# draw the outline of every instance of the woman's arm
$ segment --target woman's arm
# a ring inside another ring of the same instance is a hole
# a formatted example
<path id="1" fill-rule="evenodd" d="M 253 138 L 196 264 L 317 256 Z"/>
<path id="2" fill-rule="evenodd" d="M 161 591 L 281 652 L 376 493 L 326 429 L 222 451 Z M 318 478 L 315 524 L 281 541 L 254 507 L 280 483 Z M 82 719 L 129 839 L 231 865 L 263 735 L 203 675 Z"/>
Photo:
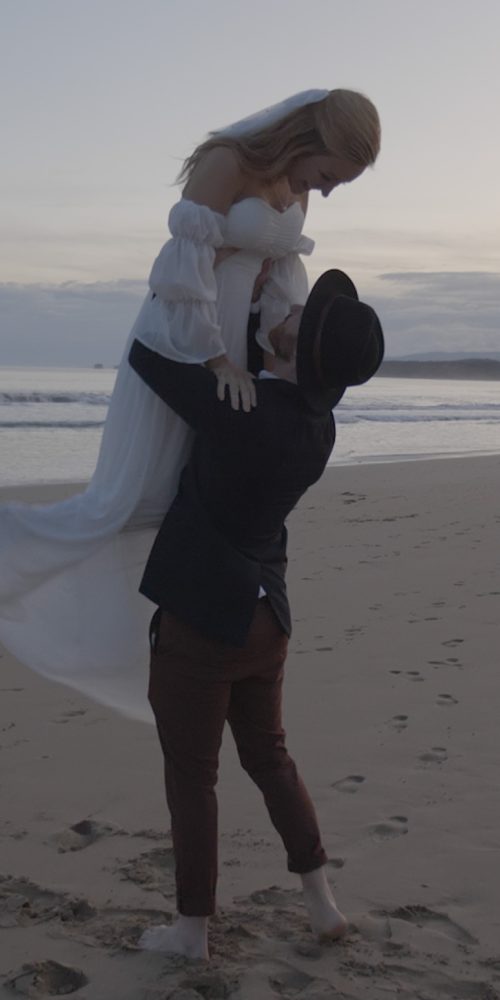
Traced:
<path id="1" fill-rule="evenodd" d="M 225 216 L 232 205 L 242 197 L 245 181 L 245 175 L 233 150 L 225 147 L 216 147 L 205 154 L 195 168 L 182 193 L 183 198 L 205 206 Z"/>
<path id="2" fill-rule="evenodd" d="M 172 238 L 163 248 L 155 262 L 150 277 L 150 289 L 157 295 L 168 314 L 169 325 L 173 331 L 167 348 L 158 351 L 176 361 L 199 362 L 217 359 L 219 394 L 223 393 L 224 380 L 237 409 L 236 392 L 244 407 L 254 405 L 255 395 L 250 375 L 233 364 L 227 359 L 221 338 L 215 327 L 216 319 L 215 300 L 216 290 L 214 272 L 216 265 L 233 251 L 220 245 L 224 228 L 224 216 L 243 191 L 244 177 L 237 158 L 232 150 L 221 147 L 209 151 L 198 164 L 184 189 L 181 201 L 172 211 L 170 218 Z M 182 336 L 191 326 L 194 350 L 190 349 Z M 196 301 L 200 303 L 202 327 L 196 332 Z M 195 214 L 192 226 L 190 220 L 189 207 Z M 207 327 L 208 340 L 204 340 L 203 331 Z M 147 346 L 157 349 L 155 344 L 146 342 Z M 179 315 L 179 310 L 185 310 L 187 316 Z"/>
<path id="3" fill-rule="evenodd" d="M 221 214 L 226 215 L 230 208 L 243 194 L 245 177 L 234 151 L 225 147 L 216 147 L 205 154 L 198 164 L 183 191 L 183 198 L 204 205 Z M 256 403 L 255 389 L 251 375 L 233 364 L 226 355 L 221 355 L 206 362 L 206 366 L 217 376 L 217 393 L 219 400 L 223 401 L 227 391 L 230 397 L 232 408 L 237 410 L 240 405 L 247 413 Z M 220 248 L 215 254 L 214 267 L 236 251 L 236 248 Z"/>

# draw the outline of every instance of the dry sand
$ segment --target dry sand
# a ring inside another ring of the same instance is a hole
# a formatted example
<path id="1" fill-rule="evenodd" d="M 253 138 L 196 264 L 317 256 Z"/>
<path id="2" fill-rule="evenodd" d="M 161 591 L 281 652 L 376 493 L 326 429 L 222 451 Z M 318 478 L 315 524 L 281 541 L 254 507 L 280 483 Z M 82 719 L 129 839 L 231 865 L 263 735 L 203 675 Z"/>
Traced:
<path id="1" fill-rule="evenodd" d="M 70 995 L 88 1000 L 296 1000 L 385 1000 L 389 997 L 491 1000 L 500 996 L 499 735 L 499 466 L 497 458 L 464 458 L 331 469 L 291 518 L 289 586 L 295 624 L 288 665 L 285 712 L 290 746 L 315 800 L 330 860 L 329 872 L 338 903 L 353 922 L 346 940 L 331 946 L 317 944 L 308 930 L 295 878 L 286 871 L 283 852 L 259 796 L 239 768 L 230 739 L 225 739 L 220 772 L 220 910 L 211 927 L 212 963 L 195 963 L 137 951 L 135 942 L 144 926 L 170 918 L 174 904 L 173 864 L 163 792 L 160 756 L 153 727 L 123 720 L 66 689 L 37 678 L 5 653 L 1 663 L 0 982 L 3 997 Z"/>

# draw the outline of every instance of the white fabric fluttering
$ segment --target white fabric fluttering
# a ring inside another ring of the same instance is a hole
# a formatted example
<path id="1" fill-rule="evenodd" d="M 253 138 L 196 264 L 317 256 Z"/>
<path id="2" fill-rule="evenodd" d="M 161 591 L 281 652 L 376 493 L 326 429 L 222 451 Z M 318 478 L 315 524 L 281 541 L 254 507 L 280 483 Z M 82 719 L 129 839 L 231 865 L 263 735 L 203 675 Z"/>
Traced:
<path id="1" fill-rule="evenodd" d="M 261 340 L 265 345 L 268 331 L 287 314 L 292 303 L 306 301 L 307 279 L 299 253 L 311 253 L 313 243 L 301 234 L 303 215 L 297 202 L 281 214 L 259 198 L 248 198 L 234 205 L 225 217 L 183 198 L 169 213 L 170 238 L 153 264 L 148 292 L 125 347 L 108 413 L 95 473 L 86 491 L 72 498 L 52 505 L 5 504 L 0 507 L 0 641 L 24 664 L 132 717 L 153 721 L 146 701 L 147 625 L 154 607 L 138 593 L 139 582 L 158 526 L 175 495 L 181 470 L 189 455 L 193 433 L 141 380 L 128 364 L 129 346 L 135 337 L 165 357 L 195 363 L 226 352 L 235 363 L 245 367 L 247 325 L 254 282 L 265 258 L 273 257 L 272 273 L 262 300 Z M 216 251 L 223 246 L 238 249 L 215 268 Z"/>

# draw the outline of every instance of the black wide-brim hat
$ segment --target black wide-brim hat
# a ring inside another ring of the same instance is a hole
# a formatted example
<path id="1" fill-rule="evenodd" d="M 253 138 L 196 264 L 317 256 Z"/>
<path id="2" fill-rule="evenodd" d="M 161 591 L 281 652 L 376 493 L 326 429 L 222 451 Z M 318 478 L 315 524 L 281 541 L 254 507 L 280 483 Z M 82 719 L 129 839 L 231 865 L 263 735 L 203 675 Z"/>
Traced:
<path id="1" fill-rule="evenodd" d="M 357 290 L 348 275 L 338 269 L 331 269 L 321 275 L 313 287 L 304 307 L 300 323 L 297 347 L 297 383 L 309 406 L 318 413 L 330 410 L 339 402 L 347 387 L 364 383 L 373 376 L 381 364 L 384 353 L 384 339 L 382 329 L 375 311 L 368 305 L 359 301 Z"/>

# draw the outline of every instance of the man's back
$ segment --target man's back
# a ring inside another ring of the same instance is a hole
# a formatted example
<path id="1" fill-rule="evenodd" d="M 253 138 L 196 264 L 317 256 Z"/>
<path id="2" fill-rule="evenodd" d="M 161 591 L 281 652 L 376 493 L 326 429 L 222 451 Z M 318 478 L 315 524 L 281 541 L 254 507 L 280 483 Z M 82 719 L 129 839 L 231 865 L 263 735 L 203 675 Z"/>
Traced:
<path id="1" fill-rule="evenodd" d="M 284 576 L 286 564 L 286 542 L 285 519 L 308 487 L 321 476 L 334 444 L 335 428 L 331 414 L 317 416 L 306 406 L 295 384 L 270 378 L 261 379 L 256 383 L 257 405 L 250 413 L 232 409 L 228 400 L 222 403 L 216 398 L 214 377 L 201 366 L 175 364 L 155 354 L 136 340 L 130 353 L 130 363 L 153 389 L 197 431 L 190 461 L 182 473 L 179 491 L 161 527 L 145 571 L 140 590 L 154 602 L 213 637 L 237 644 L 244 642 L 260 587 L 264 588 L 285 631 L 291 631 Z"/>

